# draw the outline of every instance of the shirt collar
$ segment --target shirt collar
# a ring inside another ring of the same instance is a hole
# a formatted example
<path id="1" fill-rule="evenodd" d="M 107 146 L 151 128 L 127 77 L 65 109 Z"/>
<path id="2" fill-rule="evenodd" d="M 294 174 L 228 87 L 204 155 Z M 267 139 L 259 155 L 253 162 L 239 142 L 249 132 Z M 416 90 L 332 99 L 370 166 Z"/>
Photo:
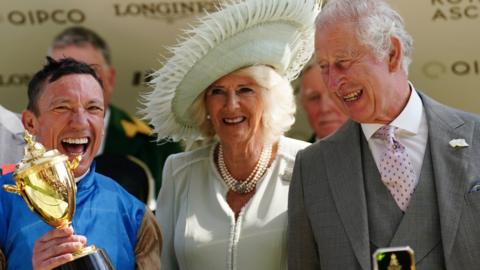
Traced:
<path id="1" fill-rule="evenodd" d="M 103 154 L 105 148 L 106 140 L 106 134 L 110 120 L 111 112 L 110 106 L 108 106 L 105 113 L 104 120 L 103 134 L 101 139 L 101 143 L 97 153 L 96 156 Z"/>
<path id="2" fill-rule="evenodd" d="M 84 174 L 78 177 L 75 177 L 75 182 L 77 183 L 83 179 L 90 171 L 90 167 Z"/>
<path id="3" fill-rule="evenodd" d="M 411 83 L 409 82 L 411 93 L 408 101 L 406 105 L 402 111 L 389 125 L 399 128 L 398 134 L 412 135 L 416 135 L 418 133 L 422 117 L 423 111 L 423 107 L 422 102 L 417 92 Z M 379 128 L 383 126 L 382 124 L 373 123 L 362 123 L 361 125 L 363 133 L 367 139 L 370 139 L 373 135 Z"/>
<path id="4" fill-rule="evenodd" d="M 104 128 L 105 130 L 108 126 L 111 114 L 111 112 L 110 107 L 107 107 L 104 118 Z"/>
<path id="5" fill-rule="evenodd" d="M 77 184 L 76 203 L 77 207 L 85 202 L 96 189 L 95 181 L 96 171 L 96 166 L 95 161 L 93 161 L 90 167 L 88 172 L 84 175 L 82 177 L 81 181 L 77 182 Z"/>

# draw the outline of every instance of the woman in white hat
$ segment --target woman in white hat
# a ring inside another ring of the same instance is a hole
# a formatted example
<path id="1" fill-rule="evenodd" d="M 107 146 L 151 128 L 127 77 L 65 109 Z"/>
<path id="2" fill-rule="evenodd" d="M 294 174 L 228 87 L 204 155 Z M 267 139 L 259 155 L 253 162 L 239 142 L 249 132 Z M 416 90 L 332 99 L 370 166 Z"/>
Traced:
<path id="1" fill-rule="evenodd" d="M 286 240 L 288 190 L 296 152 L 306 147 L 307 143 L 283 137 L 294 121 L 295 106 L 293 92 L 289 81 L 295 78 L 312 54 L 313 48 L 314 20 L 320 9 L 318 0 L 246 0 L 231 2 L 203 18 L 172 51 L 173 55 L 154 76 L 154 90 L 145 96 L 145 113 L 159 138 L 168 137 L 176 141 L 183 139 L 189 144 L 202 139 L 206 146 L 193 151 L 170 156 L 165 165 L 162 188 L 158 197 L 156 215 L 162 231 L 164 242 L 161 260 L 163 269 L 287 269 Z"/>

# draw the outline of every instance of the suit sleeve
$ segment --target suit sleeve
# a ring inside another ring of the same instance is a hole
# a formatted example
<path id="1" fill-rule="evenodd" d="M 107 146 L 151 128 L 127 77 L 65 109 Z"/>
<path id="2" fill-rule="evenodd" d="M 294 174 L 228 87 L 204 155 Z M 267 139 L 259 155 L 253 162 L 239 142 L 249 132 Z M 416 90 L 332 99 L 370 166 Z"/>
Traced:
<path id="1" fill-rule="evenodd" d="M 292 182 L 290 186 L 289 195 L 288 226 L 288 263 L 289 269 L 315 270 L 320 269 L 317 247 L 308 215 L 305 208 L 302 173 L 301 168 L 302 159 L 301 156 L 302 152 L 300 151 L 297 155 L 293 172 Z"/>
<path id="2" fill-rule="evenodd" d="M 177 219 L 176 210 L 177 206 L 176 201 L 177 201 L 173 176 L 173 162 L 172 158 L 168 158 L 165 164 L 163 174 L 163 185 L 158 196 L 157 200 L 156 217 L 159 225 L 164 237 L 164 245 L 161 256 L 161 269 L 175 270 L 179 268 L 176 258 L 174 247 L 174 240 L 175 224 Z"/>
<path id="3" fill-rule="evenodd" d="M 5 257 L 1 249 L 0 251 L 0 270 L 5 270 L 6 268 L 6 262 Z"/>
<path id="4" fill-rule="evenodd" d="M 143 220 L 137 238 L 137 243 L 135 249 L 136 265 L 136 269 L 143 270 L 156 269 L 160 269 L 160 258 L 162 246 L 162 238 L 160 230 L 158 225 L 152 212 L 146 207 Z"/>

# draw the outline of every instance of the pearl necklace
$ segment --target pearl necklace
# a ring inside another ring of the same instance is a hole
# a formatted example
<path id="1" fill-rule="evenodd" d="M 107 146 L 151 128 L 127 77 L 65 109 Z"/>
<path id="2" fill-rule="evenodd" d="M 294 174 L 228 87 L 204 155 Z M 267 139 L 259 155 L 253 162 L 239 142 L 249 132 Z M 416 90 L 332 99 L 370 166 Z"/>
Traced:
<path id="1" fill-rule="evenodd" d="M 272 151 L 272 144 L 269 144 L 263 147 L 260 157 L 254 169 L 250 174 L 245 181 L 240 181 L 236 179 L 232 176 L 228 170 L 224 161 L 224 156 L 222 144 L 218 144 L 219 149 L 218 156 L 218 165 L 221 176 L 230 190 L 239 193 L 248 193 L 252 191 L 256 188 L 256 185 L 267 169 L 271 157 Z"/>

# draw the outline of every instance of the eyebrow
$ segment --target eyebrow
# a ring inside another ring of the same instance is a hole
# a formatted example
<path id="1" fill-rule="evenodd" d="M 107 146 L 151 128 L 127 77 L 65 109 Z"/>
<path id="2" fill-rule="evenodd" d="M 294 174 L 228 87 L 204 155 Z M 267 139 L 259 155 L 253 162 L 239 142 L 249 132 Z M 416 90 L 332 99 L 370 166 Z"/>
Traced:
<path id="1" fill-rule="evenodd" d="M 302 96 L 306 98 L 314 96 L 320 96 L 321 94 L 317 91 L 313 90 L 315 89 L 309 88 L 307 88 L 303 90 L 303 92 Z"/>
<path id="2" fill-rule="evenodd" d="M 50 105 L 60 104 L 65 103 L 69 103 L 71 102 L 67 99 L 63 98 L 56 98 L 58 99 L 54 99 L 51 103 L 50 101 Z"/>
<path id="3" fill-rule="evenodd" d="M 71 103 L 71 99 L 59 98 L 58 99 L 54 99 L 50 104 L 50 106 L 60 104 L 67 103 Z M 93 99 L 89 100 L 88 99 L 87 104 L 103 104 L 103 101 L 99 99 L 95 98 Z"/>
<path id="4" fill-rule="evenodd" d="M 335 56 L 340 58 L 343 57 L 349 57 L 353 58 L 356 57 L 360 55 L 360 51 L 358 49 L 352 48 L 351 48 L 341 51 L 337 54 Z"/>
<path id="5" fill-rule="evenodd" d="M 355 49 L 347 48 L 348 49 L 343 49 L 336 52 L 333 55 L 336 59 L 341 58 L 347 57 L 354 58 L 360 55 L 360 53 L 359 51 Z M 317 54 L 315 59 L 317 63 L 320 61 L 326 60 L 317 56 L 319 55 Z"/>
<path id="6" fill-rule="evenodd" d="M 102 106 L 104 102 L 102 100 L 98 99 L 92 99 L 88 101 L 87 104 L 102 104 Z"/>
<path id="7" fill-rule="evenodd" d="M 249 83 L 237 85 L 237 88 L 245 87 L 249 87 L 256 86 L 260 87 L 261 86 L 257 84 L 252 82 L 253 83 Z M 225 89 L 226 87 L 222 85 L 212 85 L 207 89 L 209 90 L 214 88 L 218 88 Z"/>

